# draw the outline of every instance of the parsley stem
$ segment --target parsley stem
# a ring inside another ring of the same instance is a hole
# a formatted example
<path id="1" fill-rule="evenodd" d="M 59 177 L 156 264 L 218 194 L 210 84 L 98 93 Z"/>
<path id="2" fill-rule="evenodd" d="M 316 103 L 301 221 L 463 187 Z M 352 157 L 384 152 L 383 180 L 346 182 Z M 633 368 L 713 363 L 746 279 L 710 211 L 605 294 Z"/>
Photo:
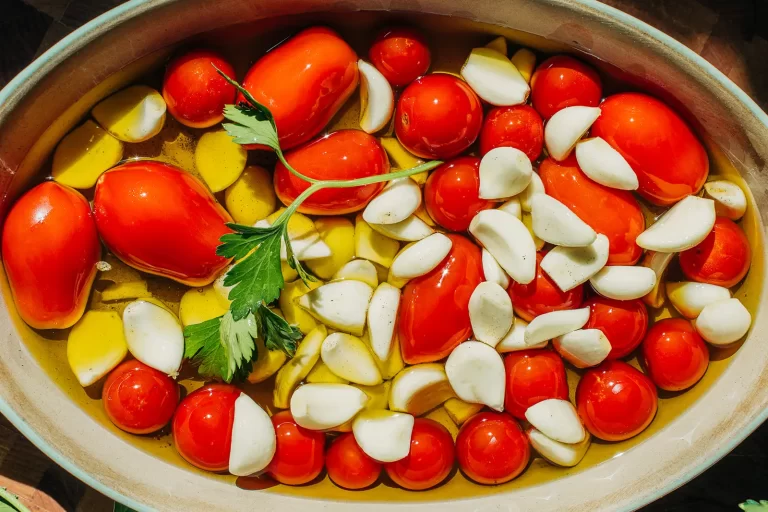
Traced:
<path id="1" fill-rule="evenodd" d="M 299 178 L 310 183 L 317 183 L 321 181 L 317 179 L 309 177 L 298 171 L 290 165 L 284 156 L 282 151 L 279 147 L 274 150 L 277 156 L 281 163 L 293 174 Z"/>

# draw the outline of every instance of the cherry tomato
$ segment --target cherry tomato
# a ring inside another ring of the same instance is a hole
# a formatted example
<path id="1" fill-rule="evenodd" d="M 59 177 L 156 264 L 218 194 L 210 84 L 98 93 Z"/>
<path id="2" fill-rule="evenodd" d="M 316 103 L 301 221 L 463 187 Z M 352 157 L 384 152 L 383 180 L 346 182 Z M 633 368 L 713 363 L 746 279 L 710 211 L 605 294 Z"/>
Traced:
<path id="1" fill-rule="evenodd" d="M 248 71 L 243 82 L 243 87 L 250 92 L 256 101 L 268 107 L 274 117 L 282 150 L 297 146 L 311 139 L 321 131 L 356 89 L 359 79 L 356 53 L 334 30 L 323 27 L 312 27 L 295 35 L 261 57 Z M 255 145 L 247 148 L 256 149 L 261 146 Z"/>
<path id="2" fill-rule="evenodd" d="M 331 445 L 326 454 L 326 465 L 329 477 L 335 484 L 341 487 L 354 490 L 362 489 L 373 485 L 380 476 L 382 469 L 382 465 L 365 454 L 356 441 L 352 433 L 345 433 L 338 437 Z"/>
<path id="3" fill-rule="evenodd" d="M 102 392 L 102 399 L 105 411 L 110 420 L 122 430 L 135 434 L 147 434 L 157 431 L 170 422 L 179 400 L 179 387 L 171 377 L 136 360 L 130 360 L 121 364 L 110 373 L 105 382 Z"/>
<path id="4" fill-rule="evenodd" d="M 6 218 L 2 235 L 2 258 L 17 309 L 22 319 L 34 329 L 62 329 L 74 325 L 83 314 L 96 273 L 96 263 L 100 260 L 101 250 L 95 223 L 88 202 L 79 192 L 55 182 L 45 182 L 25 193 L 12 207 Z"/>
<path id="5" fill-rule="evenodd" d="M 463 231 L 467 230 L 472 219 L 479 211 L 491 208 L 494 202 L 479 198 L 479 169 L 480 159 L 472 156 L 464 156 L 447 162 L 436 168 L 428 177 L 424 190 L 424 199 L 427 212 L 433 220 L 446 229 L 454 231 Z"/>
<path id="6" fill-rule="evenodd" d="M 480 136 L 480 153 L 482 157 L 492 149 L 499 147 L 513 147 L 525 153 L 532 162 L 538 159 L 542 150 L 544 138 L 544 130 L 541 116 L 531 107 L 527 105 L 516 105 L 505 107 L 497 107 L 489 111 L 484 121 Z"/>
<path id="7" fill-rule="evenodd" d="M 389 477 L 398 485 L 409 490 L 423 490 L 431 488 L 443 482 L 448 476 L 453 466 L 455 457 L 453 440 L 447 429 L 435 421 L 424 418 L 416 418 L 412 432 L 410 452 L 406 457 L 398 461 L 385 464 L 385 469 Z"/>
<path id="8" fill-rule="evenodd" d="M 278 482 L 288 485 L 300 485 L 305 484 L 313 480 L 322 472 L 325 460 L 324 450 L 325 446 L 325 434 L 321 432 L 303 428 L 296 423 L 289 411 L 283 411 L 271 417 L 276 433 L 277 445 L 275 454 L 267 469 L 270 476 Z"/>
<path id="9" fill-rule="evenodd" d="M 608 265 L 632 265 L 638 261 L 642 255 L 642 250 L 636 243 L 636 238 L 645 228 L 645 219 L 638 202 L 630 192 L 609 188 L 591 181 L 579 168 L 574 153 L 564 161 L 557 162 L 550 158 L 544 159 L 539 168 L 539 173 L 545 187 L 546 193 L 565 204 L 581 219 L 593 228 L 596 232 L 604 234 L 609 240 L 609 254 Z"/>
<path id="10" fill-rule="evenodd" d="M 681 269 L 688 278 L 695 281 L 717 285 L 729 288 L 735 285 L 744 278 L 751 264 L 751 253 L 749 242 L 741 228 L 731 220 L 725 217 L 717 217 L 713 230 L 701 243 L 694 247 L 680 253 L 679 258 Z"/>
<path id="11" fill-rule="evenodd" d="M 528 408 L 544 400 L 554 398 L 568 400 L 568 387 L 564 365 L 559 355 L 549 349 L 533 349 L 509 353 L 505 359 L 506 381 L 505 410 L 518 419 L 525 419 L 525 413 Z"/>
<path id="12" fill-rule="evenodd" d="M 594 68 L 572 57 L 565 55 L 552 56 L 538 66 L 531 79 L 531 98 L 533 106 L 541 115 L 544 119 L 548 119 L 561 109 L 572 106 L 582 106 L 597 107 L 602 97 L 602 84 L 599 76 Z"/>
<path id="13" fill-rule="evenodd" d="M 395 116 L 395 133 L 402 145 L 412 153 L 422 158 L 444 160 L 458 155 L 475 142 L 481 130 L 483 116 L 482 105 L 478 96 L 465 82 L 449 74 L 437 73 L 418 78 L 405 89 L 398 100 Z"/>
<path id="14" fill-rule="evenodd" d="M 214 66 L 235 80 L 235 71 L 231 64 L 216 52 L 205 50 L 195 50 L 175 58 L 169 63 L 164 77 L 162 93 L 169 111 L 174 118 L 184 125 L 195 128 L 207 128 L 224 120 L 223 111 L 224 106 L 235 102 L 236 88 L 227 82 L 216 70 Z"/>
<path id="15" fill-rule="evenodd" d="M 586 301 L 584 307 L 590 307 L 590 317 L 584 329 L 600 329 L 610 341 L 612 348 L 606 359 L 610 360 L 622 358 L 633 352 L 642 342 L 647 330 L 649 318 L 645 304 L 641 299 L 622 301 L 596 296 Z"/>
<path id="16" fill-rule="evenodd" d="M 336 180 L 347 180 L 389 173 L 389 160 L 376 138 L 360 130 L 341 130 L 319 138 L 286 154 L 286 159 L 293 168 L 310 178 Z M 367 204 L 384 186 L 384 182 L 362 186 L 347 188 L 329 188 L 314 193 L 302 203 L 298 211 L 304 213 L 320 215 L 339 215 L 353 212 L 363 209 Z M 289 205 L 300 193 L 309 188 L 310 184 L 290 172 L 282 163 L 277 163 L 274 178 L 276 194 L 284 204 Z"/>
<path id="17" fill-rule="evenodd" d="M 181 456 L 190 463 L 199 468 L 216 472 L 228 469 L 236 399 L 240 396 L 241 391 L 233 385 L 217 384 L 209 384 L 191 393 L 181 401 L 173 418 L 172 429 L 175 447 Z"/>
<path id="18" fill-rule="evenodd" d="M 638 193 L 652 203 L 660 205 L 670 205 L 700 190 L 706 180 L 709 168 L 709 162 L 705 149 L 685 122 L 670 108 L 661 101 L 641 93 L 624 93 L 610 96 L 600 105 L 601 115 L 592 126 L 590 135 L 602 138 L 623 155 L 638 176 L 639 184 Z"/>
<path id="19" fill-rule="evenodd" d="M 564 293 L 541 268 L 540 263 L 543 257 L 541 253 L 536 254 L 537 265 L 536 277 L 530 284 L 520 284 L 512 279 L 507 291 L 512 301 L 515 312 L 522 319 L 529 322 L 539 315 L 550 312 L 580 308 L 582 303 L 584 295 L 584 285 L 579 285 Z"/>
<path id="20" fill-rule="evenodd" d="M 586 371 L 579 382 L 576 393 L 576 403 L 579 414 L 587 430 L 597 438 L 607 441 L 620 441 L 628 439 L 640 433 L 650 424 L 656 413 L 658 400 L 656 388 L 649 378 L 633 367 L 621 361 L 605 361 L 599 366 Z"/>
<path id="21" fill-rule="evenodd" d="M 374 66 L 382 73 L 392 86 L 398 87 L 407 85 L 417 78 L 425 74 L 430 66 L 431 56 L 429 48 L 424 37 L 418 32 L 412 29 L 403 27 L 396 27 L 381 31 L 369 50 L 369 57 Z"/>
<path id="22" fill-rule="evenodd" d="M 456 439 L 456 449 L 459 466 L 466 476 L 476 482 L 483 484 L 500 484 L 510 481 L 524 471 L 530 459 L 530 450 L 528 440 L 516 420 L 506 413 L 481 412 L 464 423 Z"/>
<path id="23" fill-rule="evenodd" d="M 210 283 L 227 267 L 229 260 L 215 254 L 221 236 L 229 232 L 225 224 L 233 220 L 199 180 L 187 172 L 163 163 L 148 160 L 127 163 L 106 172 L 97 181 L 94 198 L 94 214 L 99 234 L 111 252 L 127 264 L 139 270 L 169 278 L 190 286 L 203 286 Z"/>
<path id="24" fill-rule="evenodd" d="M 471 336 L 472 331 L 468 310 L 469 298 L 474 290 L 484 279 L 482 270 L 481 251 L 477 246 L 464 237 L 457 235 L 446 235 L 452 240 L 452 248 L 444 260 L 434 269 L 426 275 L 413 279 L 404 287 L 399 311 L 398 328 L 403 360 L 409 364 L 438 361 L 448 356 L 457 345 Z"/>
<path id="25" fill-rule="evenodd" d="M 642 345 L 643 362 L 650 378 L 659 388 L 669 391 L 681 391 L 692 386 L 702 378 L 707 369 L 709 361 L 709 351 L 704 341 L 688 320 L 677 318 L 672 318 L 659 321 L 652 326 Z"/>

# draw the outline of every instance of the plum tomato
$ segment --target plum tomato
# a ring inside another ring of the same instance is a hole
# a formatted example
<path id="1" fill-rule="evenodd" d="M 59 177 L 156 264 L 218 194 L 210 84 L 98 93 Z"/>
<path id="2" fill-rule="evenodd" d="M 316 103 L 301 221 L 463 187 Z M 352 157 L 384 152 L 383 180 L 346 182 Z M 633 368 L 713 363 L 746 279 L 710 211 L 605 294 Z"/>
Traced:
<path id="1" fill-rule="evenodd" d="M 395 132 L 399 141 L 408 151 L 422 158 L 443 160 L 457 156 L 475 142 L 481 130 L 483 118 L 483 111 L 480 99 L 467 83 L 449 74 L 439 73 L 418 78 L 405 89 L 398 100 L 395 115 Z"/>
<path id="2" fill-rule="evenodd" d="M 214 66 L 223 72 L 232 79 L 236 78 L 234 68 L 224 57 L 215 52 L 207 50 L 194 50 L 174 58 L 168 65 L 163 82 L 162 94 L 171 115 L 182 124 L 194 128 L 208 128 L 224 120 L 223 109 L 226 104 L 233 104 L 237 90 L 217 72 Z"/>
<path id="3" fill-rule="evenodd" d="M 651 380 L 637 369 L 621 361 L 615 360 L 604 362 L 597 367 L 588 369 L 580 379 L 576 392 L 576 403 L 579 414 L 587 430 L 597 438 L 607 441 L 620 441 L 628 439 L 642 432 L 652 421 L 657 411 L 658 399 L 656 388 Z"/>
<path id="4" fill-rule="evenodd" d="M 528 439 L 516 420 L 506 413 L 488 412 L 481 412 L 464 423 L 456 439 L 456 449 L 459 466 L 466 476 L 477 483 L 486 484 L 499 484 L 507 482 L 518 476 L 526 467 L 530 459 L 530 449 Z"/>
<path id="5" fill-rule="evenodd" d="M 376 138 L 360 130 L 341 130 L 321 137 L 287 153 L 284 157 L 294 169 L 308 177 L 323 180 L 349 180 L 389 173 L 389 161 L 383 149 Z M 321 215 L 339 215 L 358 211 L 364 208 L 368 203 L 384 186 L 383 182 L 363 186 L 344 188 L 329 188 L 316 192 L 304 201 L 297 211 L 303 213 Z M 285 205 L 290 205 L 296 197 L 309 187 L 310 183 L 293 174 L 279 161 L 275 169 L 274 178 L 275 190 L 278 197 Z"/>
<path id="6" fill-rule="evenodd" d="M 268 107 L 274 117 L 281 147 L 284 151 L 308 141 L 319 133 L 353 93 L 359 83 L 358 59 L 353 49 L 334 31 L 325 27 L 311 27 L 288 39 L 259 59 L 248 71 L 243 82 L 243 87 L 250 92 L 256 101 Z M 247 149 L 262 149 L 262 146 L 252 145 Z"/>
<path id="7" fill-rule="evenodd" d="M 106 414 L 115 425 L 124 431 L 135 434 L 148 434 L 159 430 L 170 422 L 179 400 L 179 387 L 171 377 L 136 360 L 129 360 L 116 367 L 108 376 L 102 390 L 102 400 Z"/>
<path id="8" fill-rule="evenodd" d="M 275 428 L 277 445 L 275 454 L 267 469 L 268 473 L 274 480 L 287 485 L 300 485 L 308 483 L 315 479 L 322 471 L 325 463 L 325 433 L 306 429 L 298 425 L 289 411 L 282 411 L 272 416 L 271 420 Z"/>
<path id="9" fill-rule="evenodd" d="M 431 218 L 441 226 L 446 229 L 454 231 L 466 231 L 472 219 L 479 211 L 491 208 L 495 204 L 491 201 L 479 198 L 479 171 L 480 159 L 472 156 L 464 156 L 449 161 L 436 168 L 429 176 L 424 188 L 424 200 L 426 209 Z"/>
<path id="10" fill-rule="evenodd" d="M 748 271 L 751 263 L 751 251 L 747 237 L 738 225 L 726 217 L 717 217 L 712 231 L 701 243 L 694 247 L 680 253 L 679 260 L 682 271 L 690 280 L 731 288 L 743 279 Z"/>
<path id="11" fill-rule="evenodd" d="M 659 388 L 669 391 L 681 391 L 692 386 L 702 378 L 707 369 L 710 357 L 707 346 L 688 319 L 670 318 L 659 321 L 652 326 L 642 344 L 642 351 L 643 363 L 650 378 Z"/>
<path id="12" fill-rule="evenodd" d="M 636 243 L 637 236 L 645 230 L 645 218 L 638 202 L 630 192 L 609 188 L 590 180 L 579 168 L 574 153 L 564 161 L 557 162 L 550 158 L 544 159 L 539 168 L 539 174 L 545 187 L 546 193 L 563 203 L 597 232 L 605 235 L 609 241 L 609 252 L 608 265 L 634 265 L 642 255 L 642 250 Z"/>
<path id="13" fill-rule="evenodd" d="M 567 400 L 569 395 L 565 367 L 561 358 L 558 354 L 548 349 L 533 349 L 509 353 L 505 359 L 506 382 L 505 405 L 505 410 L 513 416 L 519 419 L 525 419 L 525 413 L 528 408 L 544 400 L 554 398 Z"/>
<path id="14" fill-rule="evenodd" d="M 584 106 L 597 107 L 602 97 L 602 83 L 596 70 L 590 66 L 572 57 L 565 55 L 556 55 L 542 62 L 537 68 L 531 78 L 531 98 L 533 107 L 539 112 L 544 119 L 548 119 L 561 109 L 572 106 Z"/>
<path id="15" fill-rule="evenodd" d="M 352 433 L 344 433 L 332 442 L 326 454 L 326 466 L 329 478 L 337 485 L 347 489 L 356 490 L 365 488 L 374 484 L 380 476 L 382 469 L 382 465 L 364 453 L 356 441 Z"/>
<path id="16" fill-rule="evenodd" d="M 101 248 L 93 216 L 87 200 L 75 190 L 52 181 L 43 183 L 26 192 L 11 208 L 6 218 L 2 235 L 2 258 L 16 307 L 22 319 L 34 329 L 61 329 L 70 327 L 78 321 L 84 312 L 96 273 L 96 265 L 101 255 Z"/>
<path id="17" fill-rule="evenodd" d="M 369 57 L 374 66 L 382 73 L 392 86 L 399 87 L 405 86 L 426 73 L 431 63 L 431 56 L 429 48 L 425 39 L 420 33 L 413 29 L 405 27 L 395 27 L 382 30 L 376 38 L 369 51 Z"/>
<path id="18" fill-rule="evenodd" d="M 591 136 L 603 138 L 625 158 L 637 175 L 639 182 L 638 193 L 652 203 L 663 206 L 670 205 L 700 190 L 706 180 L 709 168 L 709 162 L 705 149 L 686 123 L 670 108 L 661 101 L 641 93 L 623 93 L 610 96 L 600 105 L 601 114 L 591 128 Z"/>
<path id="19" fill-rule="evenodd" d="M 217 384 L 208 384 L 185 397 L 178 406 L 172 422 L 172 432 L 176 449 L 183 458 L 198 468 L 216 472 L 228 470 L 236 398 L 240 397 L 241 391 L 233 385 Z"/>
<path id="20" fill-rule="evenodd" d="M 410 451 L 406 457 L 398 461 L 385 464 L 385 469 L 389 477 L 398 485 L 409 490 L 425 490 L 436 486 L 445 480 L 453 467 L 455 457 L 454 442 L 451 435 L 445 427 L 434 420 L 416 417 L 412 433 Z"/>
<path id="21" fill-rule="evenodd" d="M 586 300 L 584 307 L 590 307 L 590 317 L 584 329 L 600 329 L 608 339 L 612 348 L 606 359 L 610 360 L 623 358 L 633 352 L 642 342 L 648 327 L 649 318 L 645 303 L 640 299 L 621 301 L 599 296 Z"/>
<path id="22" fill-rule="evenodd" d="M 516 314 L 525 321 L 529 322 L 539 315 L 549 312 L 580 308 L 582 303 L 584 295 L 584 285 L 579 285 L 566 292 L 562 292 L 550 277 L 541 269 L 540 264 L 544 254 L 539 252 L 536 256 L 537 271 L 534 280 L 528 284 L 521 284 L 511 279 L 507 290 Z"/>
<path id="23" fill-rule="evenodd" d="M 399 338 L 403 360 L 409 364 L 438 361 L 448 356 L 457 345 L 471 336 L 472 331 L 468 310 L 469 299 L 474 290 L 483 280 L 481 250 L 465 237 L 457 235 L 446 235 L 452 240 L 452 248 L 444 260 L 434 269 L 427 274 L 413 279 L 404 287 L 400 306 L 398 324 Z"/>
<path id="24" fill-rule="evenodd" d="M 492 149 L 499 147 L 513 147 L 525 153 L 532 162 L 536 161 L 541 154 L 544 140 L 544 130 L 541 116 L 531 107 L 527 105 L 510 106 L 493 108 L 488 113 L 484 121 L 480 135 L 480 153 L 482 157 Z"/>

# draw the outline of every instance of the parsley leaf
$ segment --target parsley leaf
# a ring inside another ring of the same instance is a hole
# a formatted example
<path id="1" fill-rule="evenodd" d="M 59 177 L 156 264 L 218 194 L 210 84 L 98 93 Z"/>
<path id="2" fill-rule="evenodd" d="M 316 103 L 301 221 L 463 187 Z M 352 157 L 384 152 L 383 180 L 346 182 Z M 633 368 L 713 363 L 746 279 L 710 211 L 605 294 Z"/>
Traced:
<path id="1" fill-rule="evenodd" d="M 274 121 L 270 122 L 265 116 L 263 111 L 243 104 L 238 105 L 225 105 L 224 114 L 227 119 L 234 122 L 230 123 L 223 123 L 222 126 L 233 139 L 235 143 L 242 144 L 260 144 L 265 145 L 275 150 L 279 150 L 279 145 L 277 133 L 274 125 Z"/>
<path id="2" fill-rule="evenodd" d="M 301 331 L 295 326 L 291 325 L 284 319 L 262 304 L 257 317 L 259 321 L 260 331 L 262 337 L 268 350 L 282 350 L 290 357 L 294 356 L 297 347 L 297 343 L 302 337 Z"/>
<path id="3" fill-rule="evenodd" d="M 239 381 L 250 373 L 253 359 L 257 356 L 254 339 L 257 335 L 257 322 L 252 314 L 243 319 L 235 321 L 230 311 L 224 315 L 198 324 L 188 325 L 184 330 L 185 342 L 185 357 L 198 366 L 198 373 L 205 377 L 219 377 L 230 383 L 236 376 Z"/>

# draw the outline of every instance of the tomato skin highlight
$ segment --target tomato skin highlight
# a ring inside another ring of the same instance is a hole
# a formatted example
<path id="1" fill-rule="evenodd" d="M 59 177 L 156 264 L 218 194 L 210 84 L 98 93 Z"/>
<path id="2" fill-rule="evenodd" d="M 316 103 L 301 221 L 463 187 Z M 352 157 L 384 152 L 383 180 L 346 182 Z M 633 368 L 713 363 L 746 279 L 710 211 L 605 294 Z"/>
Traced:
<path id="1" fill-rule="evenodd" d="M 286 160 L 294 169 L 311 178 L 326 180 L 347 180 L 372 176 L 388 173 L 390 168 L 389 161 L 383 149 L 376 138 L 360 130 L 341 130 L 316 139 L 301 147 L 293 150 L 285 155 Z M 338 215 L 360 211 L 386 184 L 382 182 L 363 186 L 344 188 L 329 188 L 316 192 L 306 199 L 297 210 L 302 213 L 320 215 Z M 278 161 L 274 175 L 275 190 L 278 197 L 285 205 L 290 205 L 296 197 L 309 187 L 310 183 L 299 178 L 290 172 L 282 163 Z"/>
<path id="2" fill-rule="evenodd" d="M 541 116 L 531 107 L 527 105 L 516 105 L 505 107 L 497 107 L 490 110 L 486 116 L 480 135 L 480 155 L 483 156 L 492 149 L 499 147 L 513 147 L 525 153 L 532 162 L 536 161 L 541 154 L 544 142 L 544 129 Z"/>
<path id="3" fill-rule="evenodd" d="M 508 482 L 523 472 L 530 459 L 530 449 L 527 437 L 516 420 L 506 413 L 482 412 L 465 421 L 456 439 L 456 449 L 459 466 L 466 476 L 477 483 L 490 485 Z"/>
<path id="4" fill-rule="evenodd" d="M 467 230 L 472 219 L 478 212 L 493 207 L 494 202 L 479 198 L 479 171 L 480 159 L 472 156 L 465 156 L 448 161 L 435 169 L 429 176 L 424 188 L 424 196 L 425 208 L 432 219 L 446 229 L 459 232 Z"/>
<path id="5" fill-rule="evenodd" d="M 437 267 L 427 274 L 411 280 L 403 289 L 399 312 L 398 329 L 403 360 L 409 364 L 437 361 L 448 356 L 457 345 L 471 336 L 472 331 L 468 310 L 469 298 L 474 290 L 484 279 L 482 271 L 481 250 L 464 236 L 449 235 L 453 245 L 447 256 Z"/>
<path id="6" fill-rule="evenodd" d="M 329 477 L 336 485 L 348 489 L 357 490 L 366 488 L 374 484 L 380 476 L 382 469 L 382 465 L 365 454 L 356 441 L 352 433 L 344 433 L 332 442 L 326 454 L 326 466 Z"/>
<path id="7" fill-rule="evenodd" d="M 369 58 L 376 69 L 380 71 L 392 86 L 397 87 L 405 86 L 426 73 L 431 63 L 431 54 L 425 38 L 416 30 L 405 27 L 394 27 L 382 30 L 373 43 L 369 51 Z"/>
<path id="8" fill-rule="evenodd" d="M 586 301 L 584 307 L 590 307 L 590 317 L 584 329 L 599 329 L 604 333 L 610 342 L 612 348 L 605 360 L 611 360 L 623 358 L 633 352 L 643 340 L 647 332 L 649 319 L 645 303 L 640 299 L 622 301 L 596 296 Z"/>
<path id="9" fill-rule="evenodd" d="M 414 424 L 409 455 L 398 461 L 384 464 L 385 469 L 389 477 L 398 485 L 409 490 L 424 490 L 434 487 L 444 481 L 448 476 L 453 466 L 455 457 L 454 442 L 448 430 L 442 425 L 432 420 L 424 418 L 416 418 Z"/>
<path id="10" fill-rule="evenodd" d="M 734 286 L 744 278 L 748 271 L 751 263 L 751 250 L 747 237 L 738 225 L 726 217 L 717 217 L 712 231 L 701 243 L 694 247 L 680 253 L 679 260 L 682 271 L 691 280 L 730 288 Z"/>
<path id="11" fill-rule="evenodd" d="M 663 102 L 641 93 L 622 93 L 607 97 L 600 106 L 601 114 L 591 128 L 590 136 L 603 138 L 624 157 L 638 176 L 639 184 L 638 193 L 652 203 L 664 206 L 673 204 L 687 196 L 698 193 L 706 180 L 709 169 L 709 162 L 705 149 L 684 120 Z"/>
<path id="12" fill-rule="evenodd" d="M 277 445 L 275 454 L 267 469 L 270 476 L 278 482 L 288 485 L 300 485 L 308 483 L 315 479 L 322 471 L 325 463 L 325 434 L 321 432 L 303 428 L 296 423 L 289 411 L 282 411 L 272 416 L 271 420 L 275 428 L 276 433 Z"/>
<path id="13" fill-rule="evenodd" d="M 709 358 L 709 351 L 706 344 L 688 320 L 677 318 L 671 318 L 658 321 L 652 326 L 644 340 L 642 346 L 643 363 L 651 380 L 660 388 L 669 391 L 681 391 L 692 386 L 702 378 L 708 368 Z"/>
<path id="14" fill-rule="evenodd" d="M 555 398 L 568 400 L 568 387 L 564 364 L 560 356 L 556 353 L 548 349 L 532 349 L 509 353 L 504 359 L 506 376 L 505 410 L 517 419 L 525 419 L 525 413 L 528 408 L 546 399 Z"/>
<path id="15" fill-rule="evenodd" d="M 539 112 L 544 119 L 548 119 L 561 109 L 572 106 L 584 106 L 597 107 L 602 97 L 602 84 L 599 76 L 594 68 L 572 57 L 565 55 L 558 55 L 549 58 L 538 66 L 531 79 L 531 99 L 533 107 Z"/>
<path id="16" fill-rule="evenodd" d="M 549 312 L 581 308 L 584 295 L 584 285 L 579 285 L 566 292 L 562 292 L 550 277 L 541 269 L 540 264 L 544 254 L 536 253 L 537 266 L 536 275 L 533 281 L 527 285 L 511 280 L 507 291 L 512 301 L 515 313 L 524 320 L 529 322 L 539 315 Z"/>
<path id="17" fill-rule="evenodd" d="M 70 327 L 78 321 L 84 312 L 96 273 L 96 265 L 101 255 L 101 248 L 92 212 L 86 199 L 74 189 L 49 181 L 39 185 L 24 194 L 11 208 L 4 223 L 2 237 L 2 257 L 16 307 L 22 319 L 35 329 L 61 329 Z"/>

